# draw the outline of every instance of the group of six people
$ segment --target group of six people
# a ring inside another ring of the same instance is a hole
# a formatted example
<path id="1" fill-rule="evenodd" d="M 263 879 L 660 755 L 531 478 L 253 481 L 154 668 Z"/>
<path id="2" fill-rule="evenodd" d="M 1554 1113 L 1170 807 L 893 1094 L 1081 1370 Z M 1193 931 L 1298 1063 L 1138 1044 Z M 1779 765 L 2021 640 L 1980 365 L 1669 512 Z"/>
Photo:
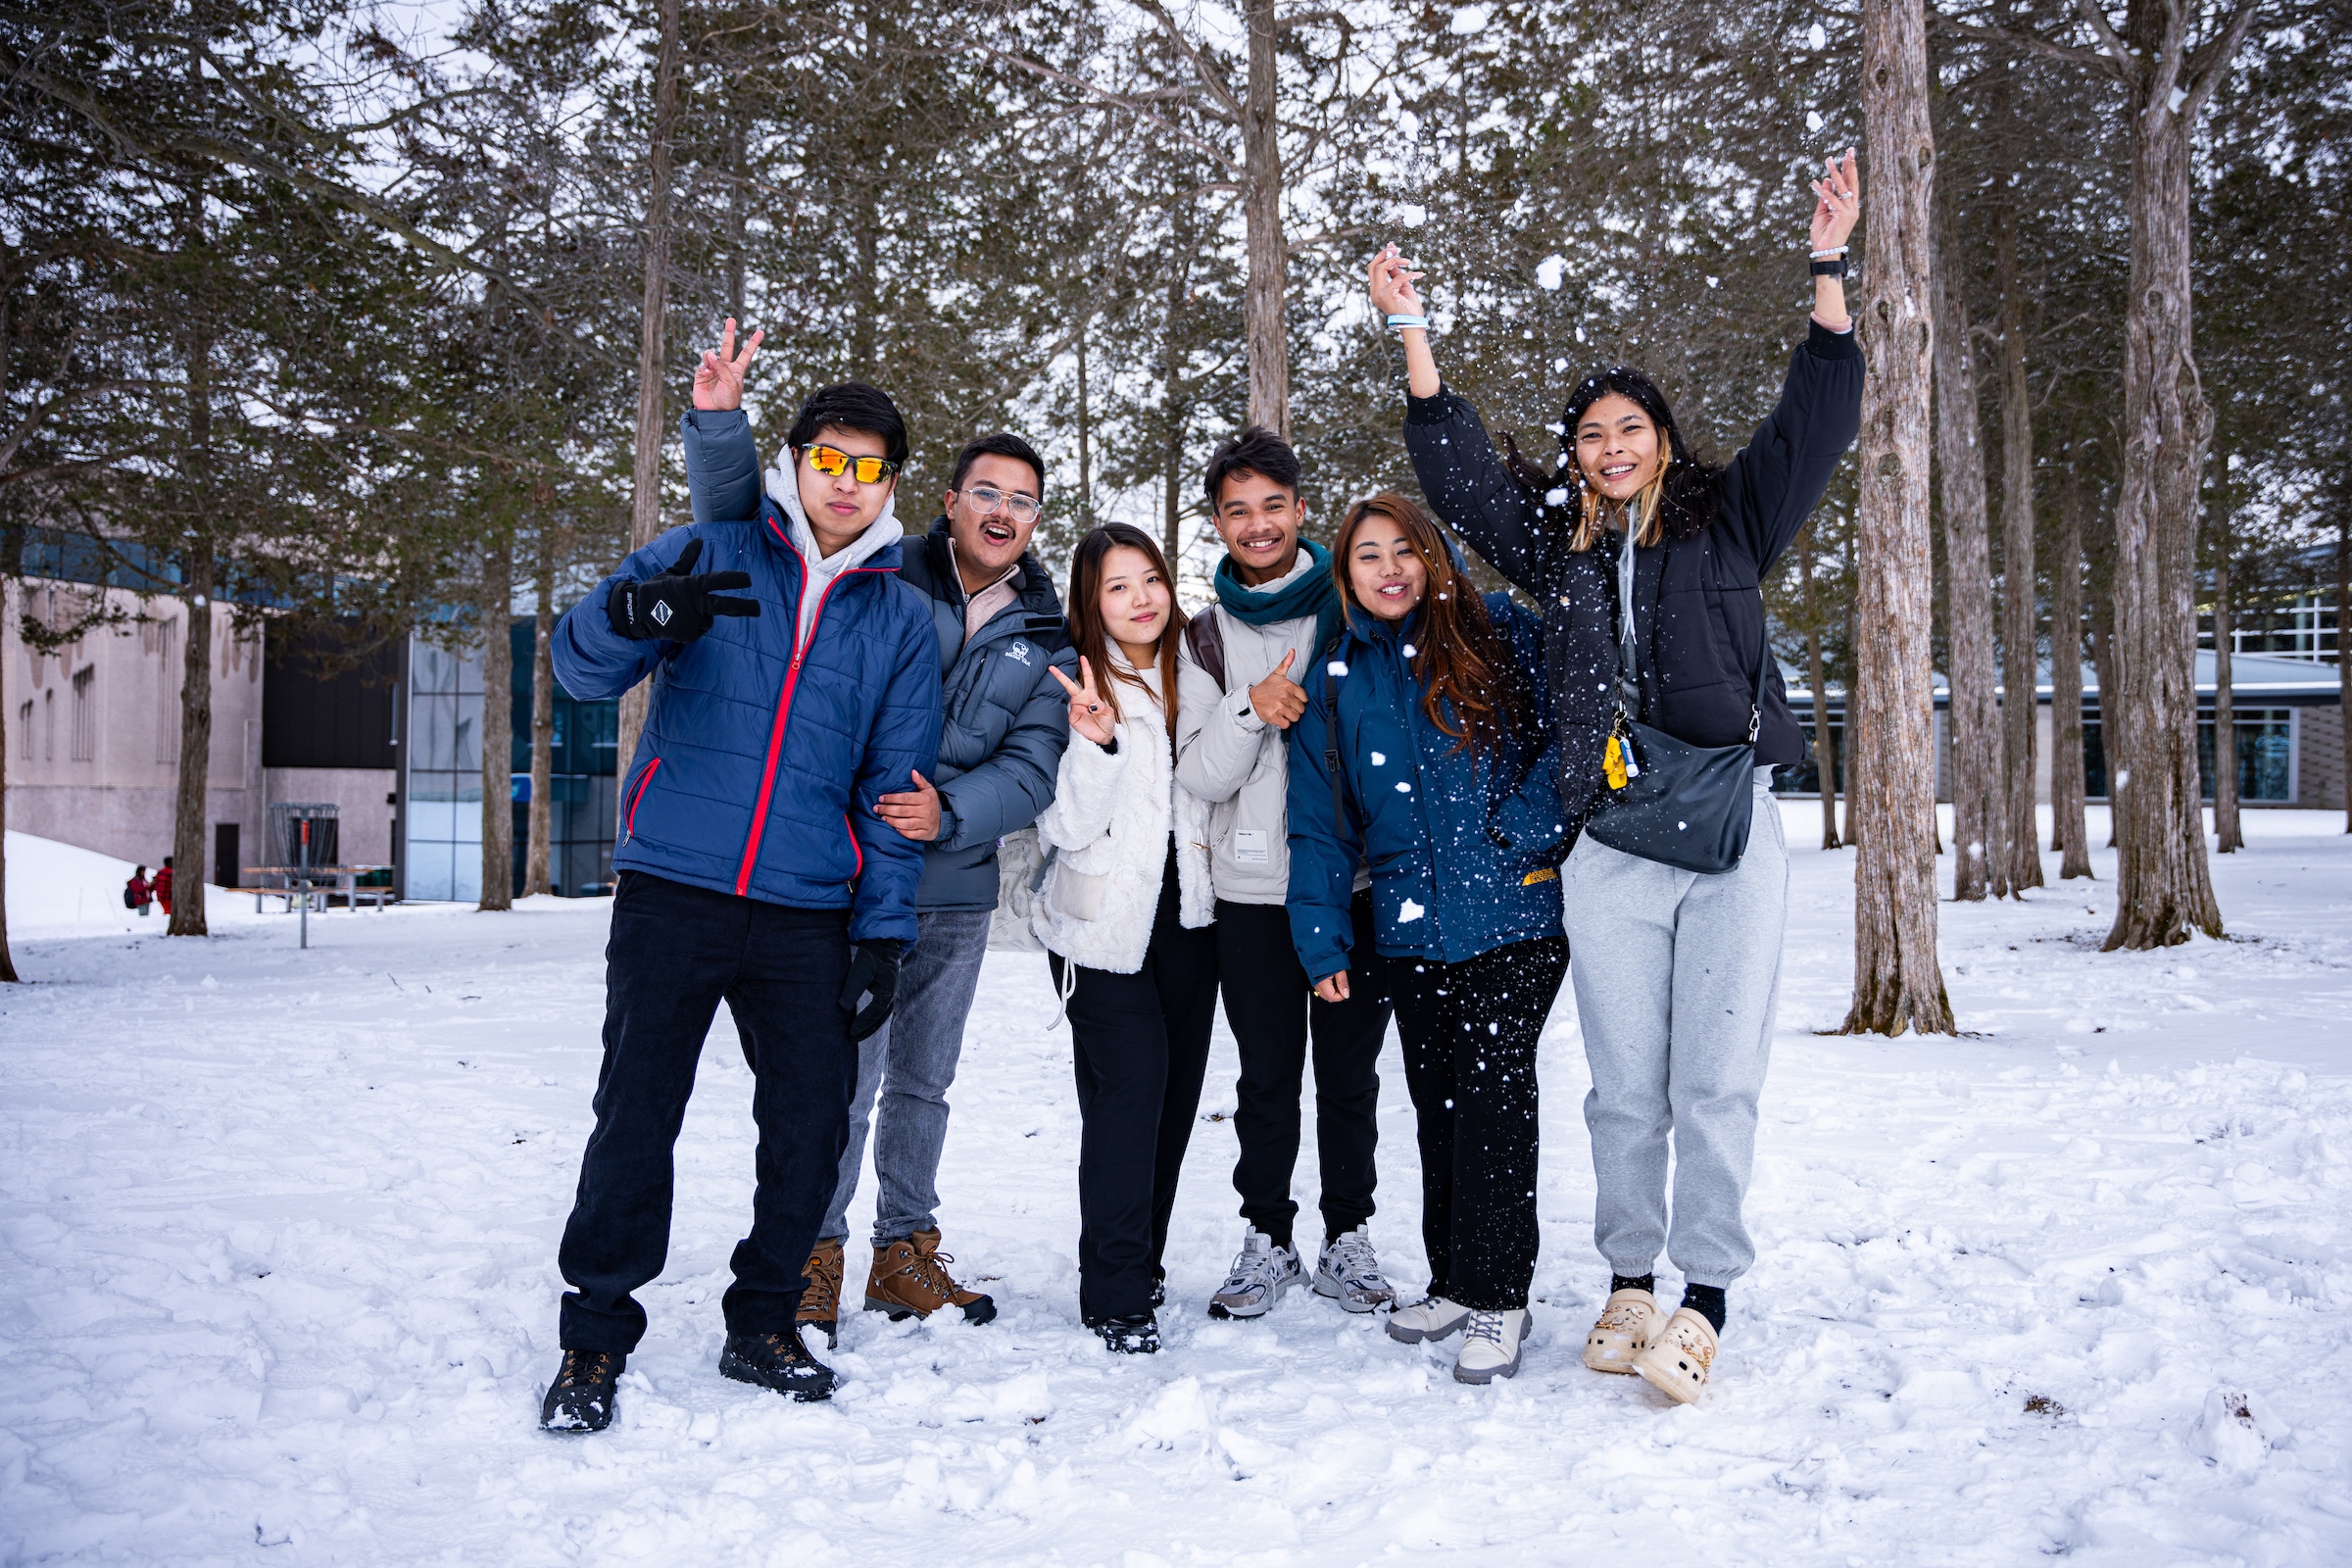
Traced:
<path id="1" fill-rule="evenodd" d="M 1843 304 L 1843 253 L 1860 206 L 1851 154 L 1813 182 L 1813 317 L 1772 414 L 1726 466 L 1698 462 L 1653 382 L 1624 367 L 1588 376 L 1566 401 L 1557 474 L 1496 453 L 1476 411 L 1441 381 L 1414 272 L 1391 245 L 1369 264 L 1369 300 L 1403 336 L 1406 450 L 1427 508 L 1392 492 L 1351 505 L 1327 549 L 1306 536 L 1299 460 L 1278 435 L 1250 426 L 1216 449 L 1203 497 L 1223 546 L 1210 606 L 1188 619 L 1158 542 L 1125 523 L 1096 526 L 1075 547 L 1065 605 L 1029 544 L 1044 503 L 1045 464 L 1017 435 L 984 436 L 957 454 L 938 519 L 910 538 L 894 514 L 907 432 L 887 395 L 856 382 L 812 394 L 763 474 L 740 396 L 760 334 L 703 356 L 683 435 L 695 519 L 628 558 L 557 629 L 556 670 L 575 699 L 611 698 L 651 677 L 648 717 L 621 791 L 602 1067 L 573 1208 L 561 1242 L 563 1363 L 541 1407 L 549 1431 L 601 1431 L 667 1250 L 675 1144 L 702 1045 L 724 1000 L 754 1078 L 758 1148 L 753 1229 L 734 1250 L 720 1372 L 806 1400 L 834 1386 L 804 1336 L 837 1335 L 849 1219 L 869 1127 L 878 1193 L 864 1308 L 987 1323 L 997 1304 L 952 1277 L 935 1211 L 950 1089 L 1000 905 L 1025 911 L 1070 1023 L 1080 1140 L 1079 1317 L 1113 1351 L 1156 1351 L 1168 1229 L 1220 996 L 1239 1054 L 1237 1188 L 1245 1242 L 1208 1313 L 1255 1319 L 1301 1284 L 1408 1343 L 1461 1336 L 1455 1377 L 1482 1384 L 1520 1368 L 1537 1248 L 1538 1039 L 1570 973 L 1593 1087 L 1584 1102 L 1597 1183 L 1594 1241 L 1613 1277 L 1584 1360 L 1695 1400 L 1714 1362 L 1729 1287 L 1754 1259 L 1742 1214 L 1779 976 L 1788 865 L 1769 777 L 1806 754 L 1768 647 L 1760 588 L 1857 435 L 1863 368 Z M 1740 748 L 1744 848 L 1725 869 L 1698 871 L 1586 831 L 1655 748 Z M 1379 1054 L 1393 1016 L 1417 1122 L 1428 1287 L 1401 1304 L 1371 1245 Z M 1311 1054 L 1324 1235 L 1309 1274 L 1291 1192 Z M 1686 1279 L 1679 1308 L 1661 1306 L 1651 1273 L 1662 1250 Z M 1479 592 L 1457 539 L 1520 594 Z M 1034 824 L 1033 869 L 999 848 Z"/>

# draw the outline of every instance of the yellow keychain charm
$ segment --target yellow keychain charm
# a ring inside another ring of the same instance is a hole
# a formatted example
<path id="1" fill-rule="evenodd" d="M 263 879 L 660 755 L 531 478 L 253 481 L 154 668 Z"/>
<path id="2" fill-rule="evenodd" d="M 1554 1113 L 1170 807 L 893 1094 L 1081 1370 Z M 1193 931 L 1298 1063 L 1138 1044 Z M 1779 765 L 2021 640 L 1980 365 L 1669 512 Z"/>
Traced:
<path id="1" fill-rule="evenodd" d="M 1604 775 L 1609 789 L 1620 790 L 1627 786 L 1629 777 L 1623 745 L 1619 737 L 1613 734 L 1608 737 L 1604 755 Z"/>

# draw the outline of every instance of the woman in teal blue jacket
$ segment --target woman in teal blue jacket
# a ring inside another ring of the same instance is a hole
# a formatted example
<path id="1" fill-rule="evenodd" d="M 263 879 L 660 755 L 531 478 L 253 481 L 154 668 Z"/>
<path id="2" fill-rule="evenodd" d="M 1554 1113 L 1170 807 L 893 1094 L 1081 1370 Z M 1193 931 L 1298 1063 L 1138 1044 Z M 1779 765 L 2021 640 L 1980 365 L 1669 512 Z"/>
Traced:
<path id="1" fill-rule="evenodd" d="M 1408 1344 L 1466 1331 L 1454 1376 L 1479 1385 L 1517 1373 L 1529 1324 L 1527 1300 L 1538 1247 L 1536 1046 L 1567 967 L 1557 868 L 1567 847 L 1536 619 L 1500 593 L 1481 598 L 1432 519 L 1410 500 L 1391 493 L 1357 503 L 1341 527 L 1333 556 L 1347 627 L 1306 684 L 1310 706 L 1293 729 L 1289 776 L 1290 915 L 1298 957 L 1326 1001 L 1343 1001 L 1355 983 L 1380 987 L 1394 999 L 1423 1165 L 1423 1233 L 1433 1277 L 1423 1299 L 1392 1316 L 1390 1335 Z M 1377 954 L 1352 953 L 1349 904 L 1359 864 L 1370 866 Z"/>

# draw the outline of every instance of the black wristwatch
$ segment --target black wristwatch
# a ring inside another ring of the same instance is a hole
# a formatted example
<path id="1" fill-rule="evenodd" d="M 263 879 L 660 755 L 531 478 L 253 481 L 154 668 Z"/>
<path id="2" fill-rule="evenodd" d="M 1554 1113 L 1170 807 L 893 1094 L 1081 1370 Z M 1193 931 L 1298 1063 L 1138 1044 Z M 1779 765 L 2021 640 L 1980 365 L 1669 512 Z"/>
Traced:
<path id="1" fill-rule="evenodd" d="M 1810 273 L 1815 276 L 1826 275 L 1837 276 L 1842 278 L 1848 275 L 1848 266 L 1846 258 L 1842 255 L 1833 258 L 1812 260 L 1810 264 Z"/>

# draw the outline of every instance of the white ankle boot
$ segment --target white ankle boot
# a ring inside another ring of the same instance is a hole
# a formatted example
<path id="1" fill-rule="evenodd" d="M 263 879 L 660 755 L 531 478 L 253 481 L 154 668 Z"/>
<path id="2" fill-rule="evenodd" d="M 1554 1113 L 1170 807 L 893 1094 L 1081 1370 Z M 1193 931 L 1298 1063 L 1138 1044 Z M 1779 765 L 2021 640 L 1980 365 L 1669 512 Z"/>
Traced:
<path id="1" fill-rule="evenodd" d="M 1666 1317 L 1652 1292 L 1628 1287 L 1611 1293 L 1585 1345 L 1584 1361 L 1588 1368 L 1599 1372 L 1629 1374 L 1635 1371 L 1634 1358 L 1664 1328 Z"/>
<path id="2" fill-rule="evenodd" d="M 1416 1344 L 1432 1340 L 1442 1340 L 1460 1330 L 1471 1316 L 1471 1309 L 1442 1298 L 1425 1295 L 1419 1301 L 1391 1313 L 1386 1326 L 1390 1337 L 1403 1344 Z"/>
<path id="3" fill-rule="evenodd" d="M 1523 1350 L 1532 1338 L 1533 1318 L 1527 1308 L 1495 1311 L 1471 1311 L 1464 1327 L 1464 1340 L 1452 1374 L 1456 1381 L 1481 1386 L 1498 1377 L 1514 1377 L 1520 1368 Z"/>
<path id="4" fill-rule="evenodd" d="M 1694 1403 L 1704 1392 L 1719 1344 L 1717 1333 L 1704 1317 L 1689 1307 L 1679 1308 L 1645 1348 L 1634 1356 L 1632 1369 L 1678 1402 Z"/>

